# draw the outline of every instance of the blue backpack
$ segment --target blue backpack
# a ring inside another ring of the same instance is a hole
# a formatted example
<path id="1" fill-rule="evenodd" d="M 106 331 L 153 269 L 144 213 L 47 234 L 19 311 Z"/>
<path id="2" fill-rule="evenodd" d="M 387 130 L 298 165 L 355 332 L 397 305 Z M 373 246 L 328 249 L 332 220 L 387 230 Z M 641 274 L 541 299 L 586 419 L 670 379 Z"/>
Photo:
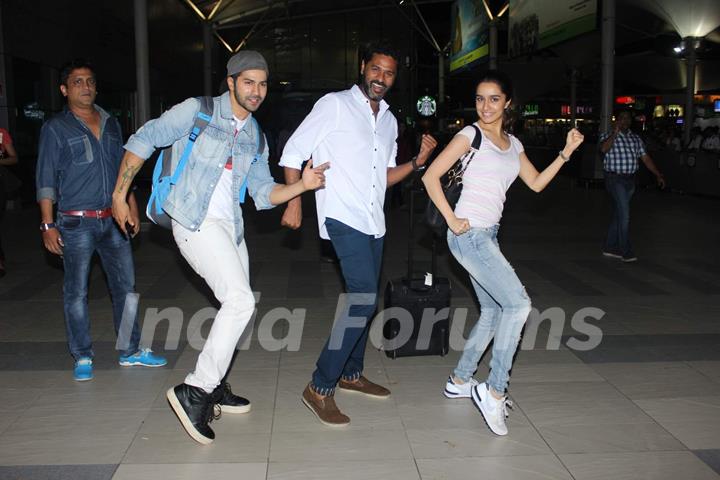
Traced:
<path id="1" fill-rule="evenodd" d="M 200 109 L 195 118 L 194 123 L 185 148 L 174 172 L 172 172 L 173 157 L 172 152 L 172 146 L 165 147 L 161 152 L 155 164 L 152 179 L 152 191 L 146 209 L 146 215 L 154 223 L 164 228 L 172 229 L 171 217 L 164 211 L 163 206 L 171 190 L 172 186 L 176 185 L 187 163 L 196 140 L 211 121 L 213 110 L 213 97 L 199 97 Z M 257 150 L 251 164 L 255 164 L 261 156 L 265 146 L 264 137 L 254 116 L 252 119 L 258 132 Z M 244 203 L 247 187 L 247 175 L 241 187 L 240 196 L 240 203 Z"/>

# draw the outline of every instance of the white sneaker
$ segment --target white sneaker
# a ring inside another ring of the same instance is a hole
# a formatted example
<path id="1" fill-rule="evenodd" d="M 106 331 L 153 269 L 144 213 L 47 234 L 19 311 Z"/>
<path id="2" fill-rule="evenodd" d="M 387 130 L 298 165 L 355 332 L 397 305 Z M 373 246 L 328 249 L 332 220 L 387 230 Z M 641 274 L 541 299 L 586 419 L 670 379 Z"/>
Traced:
<path id="1" fill-rule="evenodd" d="M 483 382 L 471 389 L 471 397 L 474 404 L 482 414 L 486 423 L 492 432 L 500 436 L 507 435 L 508 431 L 505 422 L 505 418 L 508 417 L 506 406 L 512 408 L 512 402 L 505 397 L 499 400 L 494 398 L 488 389 L 487 384 Z"/>
<path id="2" fill-rule="evenodd" d="M 458 384 L 454 382 L 452 374 L 448 379 L 445 387 L 444 394 L 447 398 L 455 399 L 456 398 L 471 398 L 471 388 L 480 384 L 475 379 L 471 377 L 469 381 L 468 381 L 463 384 Z"/>

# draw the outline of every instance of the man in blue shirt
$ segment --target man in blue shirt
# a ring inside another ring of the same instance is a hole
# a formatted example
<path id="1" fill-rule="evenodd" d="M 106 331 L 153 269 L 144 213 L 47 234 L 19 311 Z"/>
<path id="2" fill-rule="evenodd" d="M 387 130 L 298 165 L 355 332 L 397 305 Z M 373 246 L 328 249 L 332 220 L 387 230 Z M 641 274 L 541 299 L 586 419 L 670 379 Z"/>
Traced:
<path id="1" fill-rule="evenodd" d="M 221 305 L 194 369 L 181 384 L 169 389 L 165 395 L 183 427 L 192 438 L 202 444 L 210 444 L 216 436 L 209 426 L 216 404 L 226 413 L 244 413 L 250 411 L 250 401 L 233 393 L 225 380 L 238 342 L 255 310 L 255 299 L 249 283 L 249 257 L 243 233 L 242 203 L 245 189 L 252 196 L 257 209 L 267 209 L 289 200 L 305 191 L 323 186 L 325 165 L 313 170 L 311 161 L 302 174 L 302 180 L 293 185 L 279 185 L 274 182 L 269 170 L 267 147 L 257 156 L 262 133 L 252 115 L 261 105 L 267 93 L 268 68 L 265 59 L 258 52 L 242 50 L 229 59 L 227 66 L 228 92 L 214 98 L 212 118 L 203 132 L 198 136 L 187 165 L 162 207 L 171 218 L 173 235 L 181 253 L 191 267 L 206 281 Z M 195 98 L 189 98 L 163 114 L 160 118 L 149 121 L 129 139 L 113 196 L 113 216 L 121 228 L 138 224 L 126 200 L 129 185 L 142 164 L 156 148 L 171 145 L 178 159 L 187 142 L 201 102 Z"/>
<path id="2" fill-rule="evenodd" d="M 74 377 L 78 382 L 93 379 L 92 364 L 93 357 L 87 299 L 88 280 L 92 256 L 97 252 L 105 270 L 112 301 L 114 326 L 118 337 L 117 347 L 120 351 L 119 363 L 123 366 L 140 365 L 154 367 L 166 365 L 165 359 L 139 347 L 140 334 L 137 319 L 138 296 L 134 291 L 134 268 L 130 242 L 114 224 L 110 208 L 113 187 L 122 155 L 122 137 L 119 122 L 94 103 L 97 93 L 95 72 L 87 61 L 76 60 L 63 67 L 60 74 L 61 80 L 60 90 L 67 100 L 67 106 L 44 124 L 41 131 L 36 175 L 37 197 L 41 212 L 40 228 L 44 245 L 51 253 L 62 256 L 64 267 L 64 312 L 69 349 L 75 360 Z M 132 193 L 129 197 L 133 218 L 138 218 L 137 204 Z M 54 221 L 53 206 L 57 203 L 57 221 Z"/>
<path id="3" fill-rule="evenodd" d="M 630 244 L 629 233 L 630 201 L 635 190 L 635 175 L 639 167 L 638 158 L 642 160 L 645 165 L 655 176 L 660 189 L 665 187 L 665 180 L 646 151 L 642 139 L 630 130 L 632 118 L 630 112 L 626 110 L 619 113 L 612 131 L 600 135 L 600 149 L 604 156 L 604 167 L 605 185 L 612 200 L 614 209 L 603 252 L 604 257 L 618 258 L 625 262 L 633 262 L 638 261 Z"/>

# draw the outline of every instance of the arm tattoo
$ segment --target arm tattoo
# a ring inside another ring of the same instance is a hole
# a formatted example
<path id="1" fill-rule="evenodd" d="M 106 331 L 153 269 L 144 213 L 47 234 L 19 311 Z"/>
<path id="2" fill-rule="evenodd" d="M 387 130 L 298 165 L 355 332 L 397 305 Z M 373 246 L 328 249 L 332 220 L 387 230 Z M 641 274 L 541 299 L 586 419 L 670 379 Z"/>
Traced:
<path id="1" fill-rule="evenodd" d="M 126 189 L 132 181 L 134 177 L 139 170 L 139 167 L 127 166 L 127 169 L 123 172 L 121 176 L 122 180 L 121 184 L 118 187 L 118 193 L 121 193 L 126 190 Z"/>

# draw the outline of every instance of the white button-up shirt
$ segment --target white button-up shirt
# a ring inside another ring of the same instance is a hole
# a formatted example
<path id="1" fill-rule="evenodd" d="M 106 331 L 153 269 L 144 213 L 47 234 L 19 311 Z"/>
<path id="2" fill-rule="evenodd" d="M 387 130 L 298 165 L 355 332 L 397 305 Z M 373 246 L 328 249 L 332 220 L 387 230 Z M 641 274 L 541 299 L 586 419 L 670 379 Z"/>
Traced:
<path id="1" fill-rule="evenodd" d="M 387 182 L 387 169 L 396 166 L 397 143 L 397 121 L 384 100 L 380 102 L 378 115 L 374 115 L 368 99 L 357 85 L 348 90 L 327 94 L 316 103 L 311 112 L 292 135 L 285 146 L 280 162 L 280 166 L 300 169 L 303 162 L 312 157 L 314 167 L 330 161 L 331 167 L 325 171 L 326 187 L 315 192 L 320 236 L 325 239 L 329 239 L 324 223 L 326 218 L 333 218 L 361 232 L 378 238 L 384 236 L 386 230 L 383 207 Z"/>

